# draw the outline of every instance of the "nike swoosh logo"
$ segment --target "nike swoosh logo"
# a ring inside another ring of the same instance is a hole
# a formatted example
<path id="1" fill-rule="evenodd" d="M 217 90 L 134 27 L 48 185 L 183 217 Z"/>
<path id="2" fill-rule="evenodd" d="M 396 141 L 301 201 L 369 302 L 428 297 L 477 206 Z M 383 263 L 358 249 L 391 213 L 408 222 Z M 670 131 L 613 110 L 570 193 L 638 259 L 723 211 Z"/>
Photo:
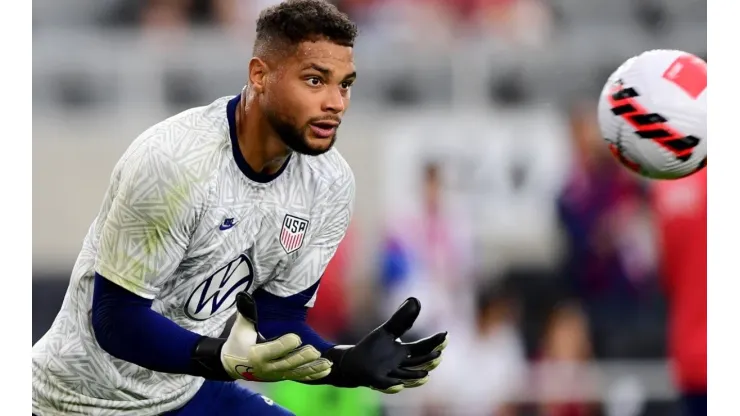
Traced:
<path id="1" fill-rule="evenodd" d="M 234 222 L 233 218 L 227 218 L 229 219 L 225 219 L 223 223 L 219 226 L 219 230 L 223 231 L 226 230 L 233 228 L 237 223 L 238 222 Z"/>

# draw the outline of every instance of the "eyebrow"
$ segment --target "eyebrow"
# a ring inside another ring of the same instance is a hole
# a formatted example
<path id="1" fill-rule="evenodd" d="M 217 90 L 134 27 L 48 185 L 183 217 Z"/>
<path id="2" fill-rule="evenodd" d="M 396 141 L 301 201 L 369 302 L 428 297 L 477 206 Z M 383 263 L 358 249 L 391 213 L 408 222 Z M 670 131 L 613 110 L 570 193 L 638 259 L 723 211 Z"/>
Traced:
<path id="1" fill-rule="evenodd" d="M 324 76 L 326 77 L 330 77 L 332 73 L 333 72 L 329 69 L 316 64 L 311 64 L 306 67 L 306 69 L 312 69 L 320 73 Z M 358 72 L 354 71 L 343 78 L 346 80 L 351 79 L 353 79 L 357 77 L 357 73 Z"/>

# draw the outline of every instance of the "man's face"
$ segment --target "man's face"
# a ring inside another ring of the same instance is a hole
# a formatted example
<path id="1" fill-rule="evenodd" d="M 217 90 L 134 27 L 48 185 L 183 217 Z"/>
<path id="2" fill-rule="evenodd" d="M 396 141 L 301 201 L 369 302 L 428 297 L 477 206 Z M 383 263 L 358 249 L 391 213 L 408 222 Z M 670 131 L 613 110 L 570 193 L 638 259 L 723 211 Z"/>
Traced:
<path id="1" fill-rule="evenodd" d="M 315 156 L 326 152 L 332 147 L 336 139 L 337 130 L 350 101 L 350 88 L 355 79 L 355 71 L 352 48 L 321 40 L 321 41 L 301 43 L 292 54 L 281 59 L 266 85 L 264 97 L 261 104 L 269 123 L 287 147 L 298 153 Z"/>

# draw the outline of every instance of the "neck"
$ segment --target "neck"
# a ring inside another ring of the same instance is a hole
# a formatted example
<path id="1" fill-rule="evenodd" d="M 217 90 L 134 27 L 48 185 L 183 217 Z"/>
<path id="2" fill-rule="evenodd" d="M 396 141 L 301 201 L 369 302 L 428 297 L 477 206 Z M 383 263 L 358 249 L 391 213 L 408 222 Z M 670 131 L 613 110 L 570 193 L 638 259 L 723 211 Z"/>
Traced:
<path id="1" fill-rule="evenodd" d="M 242 93 L 235 116 L 237 135 L 240 150 L 245 160 L 252 170 L 259 173 L 273 174 L 279 170 L 285 162 L 291 151 L 286 147 L 269 124 L 258 106 L 254 102 L 246 88 Z"/>

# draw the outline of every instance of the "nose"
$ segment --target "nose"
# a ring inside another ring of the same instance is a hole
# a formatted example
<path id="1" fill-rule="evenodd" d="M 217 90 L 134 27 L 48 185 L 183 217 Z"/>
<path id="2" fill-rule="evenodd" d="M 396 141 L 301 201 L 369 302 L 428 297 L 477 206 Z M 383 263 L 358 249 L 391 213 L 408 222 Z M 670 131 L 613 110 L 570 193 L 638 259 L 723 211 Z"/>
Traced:
<path id="1" fill-rule="evenodd" d="M 339 114 L 345 111 L 346 107 L 346 99 L 344 95 L 339 89 L 329 88 L 328 87 L 322 110 L 325 112 L 331 112 L 329 113 Z"/>

